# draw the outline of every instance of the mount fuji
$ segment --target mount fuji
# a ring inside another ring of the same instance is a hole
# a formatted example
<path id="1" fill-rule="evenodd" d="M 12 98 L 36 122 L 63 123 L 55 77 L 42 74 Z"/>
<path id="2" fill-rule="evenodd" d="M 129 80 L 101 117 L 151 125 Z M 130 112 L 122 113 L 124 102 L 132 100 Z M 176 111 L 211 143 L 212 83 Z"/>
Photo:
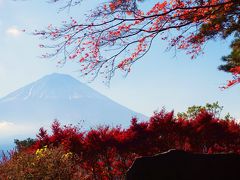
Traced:
<path id="1" fill-rule="evenodd" d="M 75 125 L 79 124 L 84 129 L 88 129 L 91 127 L 95 127 L 98 125 L 111 125 L 109 126 L 121 125 L 124 127 L 130 124 L 131 117 L 136 117 L 140 120 L 145 120 L 148 118 L 142 114 L 133 111 L 117 103 L 105 96 L 99 93 L 88 86 L 68 75 L 55 73 L 55 74 L 48 75 L 28 85 L 19 89 L 0 99 L 0 147 L 7 147 L 10 139 L 12 143 L 15 138 L 21 139 L 29 137 L 34 137 L 40 127 L 49 128 L 54 119 L 58 119 L 60 123 L 64 125 L 71 124 Z"/>

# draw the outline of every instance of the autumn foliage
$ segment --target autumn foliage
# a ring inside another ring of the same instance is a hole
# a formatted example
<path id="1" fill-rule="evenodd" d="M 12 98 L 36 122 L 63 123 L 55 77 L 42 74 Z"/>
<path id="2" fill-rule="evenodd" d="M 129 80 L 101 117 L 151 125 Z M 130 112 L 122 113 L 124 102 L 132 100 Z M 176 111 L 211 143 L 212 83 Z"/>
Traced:
<path id="1" fill-rule="evenodd" d="M 25 151 L 21 151 L 17 153 L 11 155 L 10 159 L 4 161 L 0 163 L 0 179 L 2 180 L 11 179 L 15 180 L 16 179 L 45 179 L 62 179 L 66 180 L 75 179 L 77 180 L 87 178 L 87 173 L 83 170 L 79 166 L 77 161 L 78 157 L 69 152 L 67 152 L 61 147 L 53 148 L 49 148 L 45 146 L 39 149 L 34 153 L 30 153 Z"/>
<path id="2" fill-rule="evenodd" d="M 234 78 L 224 87 L 229 87 L 240 82 L 239 73 L 240 62 L 239 59 L 239 17 L 240 5 L 239 0 L 169 0 L 157 1 L 152 7 L 148 8 L 143 7 L 141 3 L 148 3 L 143 0 L 111 0 L 110 2 L 102 3 L 90 12 L 83 23 L 79 17 L 71 18 L 70 21 L 63 21 L 61 26 L 49 25 L 46 30 L 38 30 L 33 34 L 42 36 L 42 38 L 51 39 L 53 43 L 39 46 L 54 49 L 49 53 L 42 56 L 45 57 L 55 57 L 61 53 L 59 63 L 64 63 L 68 60 L 80 63 L 81 70 L 81 74 L 89 76 L 93 79 L 100 75 L 108 81 L 114 75 L 115 71 L 120 70 L 127 73 L 131 70 L 131 66 L 145 55 L 151 47 L 153 40 L 161 42 L 166 40 L 169 49 L 173 47 L 177 50 L 183 50 L 193 58 L 202 53 L 204 45 L 210 40 L 223 39 L 234 36 L 233 44 L 231 45 L 232 53 L 223 60 L 227 63 L 219 68 L 232 73 Z M 65 8 L 70 8 L 81 4 L 81 1 L 75 0 L 56 0 L 56 1 L 66 2 Z"/>
<path id="3" fill-rule="evenodd" d="M 240 125 L 231 119 L 221 119 L 214 116 L 206 111 L 201 111 L 194 117 L 187 119 L 179 116 L 175 117 L 173 112 L 166 112 L 163 110 L 153 115 L 148 121 L 142 122 L 138 122 L 136 118 L 133 118 L 129 127 L 125 129 L 118 127 L 101 126 L 84 132 L 73 126 L 61 126 L 56 120 L 52 126 L 52 134 L 48 134 L 45 130 L 41 128 L 35 144 L 21 152 L 34 157 L 41 151 L 45 152 L 44 147 L 47 147 L 47 151 L 55 152 L 54 149 L 61 148 L 61 155 L 55 156 L 60 158 L 65 154 L 71 153 L 72 157 L 74 154 L 74 163 L 75 168 L 69 168 L 65 172 L 73 171 L 72 175 L 81 170 L 88 179 L 123 179 L 127 169 L 129 168 L 136 157 L 142 156 L 151 155 L 171 149 L 182 149 L 187 151 L 203 153 L 216 153 L 229 152 L 240 153 Z M 35 171 L 38 166 L 28 166 L 29 171 Z M 64 166 L 60 166 L 60 171 L 64 170 Z M 73 162 L 65 161 L 70 166 Z M 13 157 L 9 162 L 15 161 Z M 34 163 L 39 162 L 35 158 Z M 15 155 L 18 157 L 19 153 Z"/>

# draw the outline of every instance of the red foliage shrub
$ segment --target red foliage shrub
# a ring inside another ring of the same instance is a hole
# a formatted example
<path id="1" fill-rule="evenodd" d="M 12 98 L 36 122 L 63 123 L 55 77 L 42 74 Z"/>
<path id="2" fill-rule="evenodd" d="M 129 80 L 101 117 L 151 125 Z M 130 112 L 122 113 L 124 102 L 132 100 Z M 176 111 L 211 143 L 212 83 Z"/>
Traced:
<path id="1" fill-rule="evenodd" d="M 67 126 L 61 127 L 59 123 L 55 121 L 52 126 L 52 135 L 47 134 L 45 130 L 41 128 L 38 136 L 38 140 L 30 150 L 34 151 L 46 145 L 49 147 L 58 147 L 63 145 L 68 152 L 71 151 L 79 156 L 79 163 L 81 167 L 90 173 L 91 179 L 122 179 L 126 171 L 137 156 L 151 155 L 171 149 L 182 149 L 188 151 L 203 153 L 208 153 L 229 152 L 240 153 L 240 125 L 232 120 L 227 120 L 219 119 L 210 114 L 205 111 L 202 111 L 194 118 L 187 120 L 181 117 L 174 117 L 174 112 L 165 112 L 163 109 L 162 111 L 153 115 L 148 122 L 138 122 L 136 118 L 132 119 L 130 127 L 126 129 L 119 127 L 102 126 L 85 132 L 80 131 L 77 127 L 71 126 Z"/>

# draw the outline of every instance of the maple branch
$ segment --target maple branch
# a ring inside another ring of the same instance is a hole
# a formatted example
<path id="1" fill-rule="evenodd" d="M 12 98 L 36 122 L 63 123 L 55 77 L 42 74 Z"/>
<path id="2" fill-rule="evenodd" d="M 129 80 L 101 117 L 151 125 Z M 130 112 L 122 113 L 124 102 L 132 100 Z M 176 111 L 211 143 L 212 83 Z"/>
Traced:
<path id="1" fill-rule="evenodd" d="M 113 77 L 116 70 L 123 70 L 127 75 L 132 64 L 141 58 L 148 52 L 155 37 L 160 35 L 162 40 L 168 40 L 170 47 L 174 47 L 185 50 L 187 54 L 191 54 L 191 58 L 195 58 L 202 50 L 201 46 L 208 40 L 213 38 L 217 35 L 226 34 L 226 29 L 230 27 L 228 20 L 231 17 L 235 22 L 239 21 L 239 2 L 236 0 L 216 0 L 214 1 L 202 0 L 201 3 L 197 0 L 173 0 L 171 5 L 165 1 L 158 3 L 146 12 L 141 11 L 137 6 L 136 0 L 114 0 L 109 3 L 102 3 L 94 10 L 89 15 L 85 21 L 89 23 L 78 23 L 73 17 L 69 23 L 65 22 L 60 28 L 49 26 L 47 30 L 37 31 L 33 34 L 42 36 L 45 39 L 50 39 L 56 44 L 40 46 L 54 49 L 56 51 L 42 57 L 55 57 L 59 54 L 63 53 L 63 58 L 58 62 L 63 64 L 68 60 L 75 60 L 81 64 L 80 72 L 85 76 L 90 74 L 92 80 L 101 75 L 108 81 Z M 64 8 L 79 5 L 81 1 L 76 0 L 66 1 L 68 2 Z M 169 31 L 174 31 L 174 37 L 170 39 L 168 35 Z M 53 0 L 54 3 L 62 0 Z M 112 55 L 108 54 L 111 49 Z M 234 33 L 236 30 L 232 30 Z"/>

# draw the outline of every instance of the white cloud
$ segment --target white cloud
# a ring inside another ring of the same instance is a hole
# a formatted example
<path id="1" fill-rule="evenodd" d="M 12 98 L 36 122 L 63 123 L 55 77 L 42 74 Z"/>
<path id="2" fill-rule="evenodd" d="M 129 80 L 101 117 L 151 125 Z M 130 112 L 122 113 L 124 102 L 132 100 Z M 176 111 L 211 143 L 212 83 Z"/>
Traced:
<path id="1" fill-rule="evenodd" d="M 10 122 L 2 121 L 4 122 L 0 122 L 0 131 L 3 131 L 9 129 L 7 128 L 12 128 L 10 127 L 14 125 L 14 124 Z M 1 1 L 2 0 L 0 0 L 0 1 Z"/>
<path id="2" fill-rule="evenodd" d="M 1 135 L 0 139 L 6 137 L 18 135 L 22 135 L 31 133 L 34 134 L 33 132 L 37 133 L 35 132 L 38 132 L 36 130 L 36 126 L 35 129 L 32 125 L 16 124 L 9 121 L 0 121 L 0 129 Z"/>
<path id="3" fill-rule="evenodd" d="M 7 34 L 11 36 L 16 37 L 20 35 L 22 31 L 18 29 L 15 27 L 11 27 L 7 29 L 6 32 Z"/>

